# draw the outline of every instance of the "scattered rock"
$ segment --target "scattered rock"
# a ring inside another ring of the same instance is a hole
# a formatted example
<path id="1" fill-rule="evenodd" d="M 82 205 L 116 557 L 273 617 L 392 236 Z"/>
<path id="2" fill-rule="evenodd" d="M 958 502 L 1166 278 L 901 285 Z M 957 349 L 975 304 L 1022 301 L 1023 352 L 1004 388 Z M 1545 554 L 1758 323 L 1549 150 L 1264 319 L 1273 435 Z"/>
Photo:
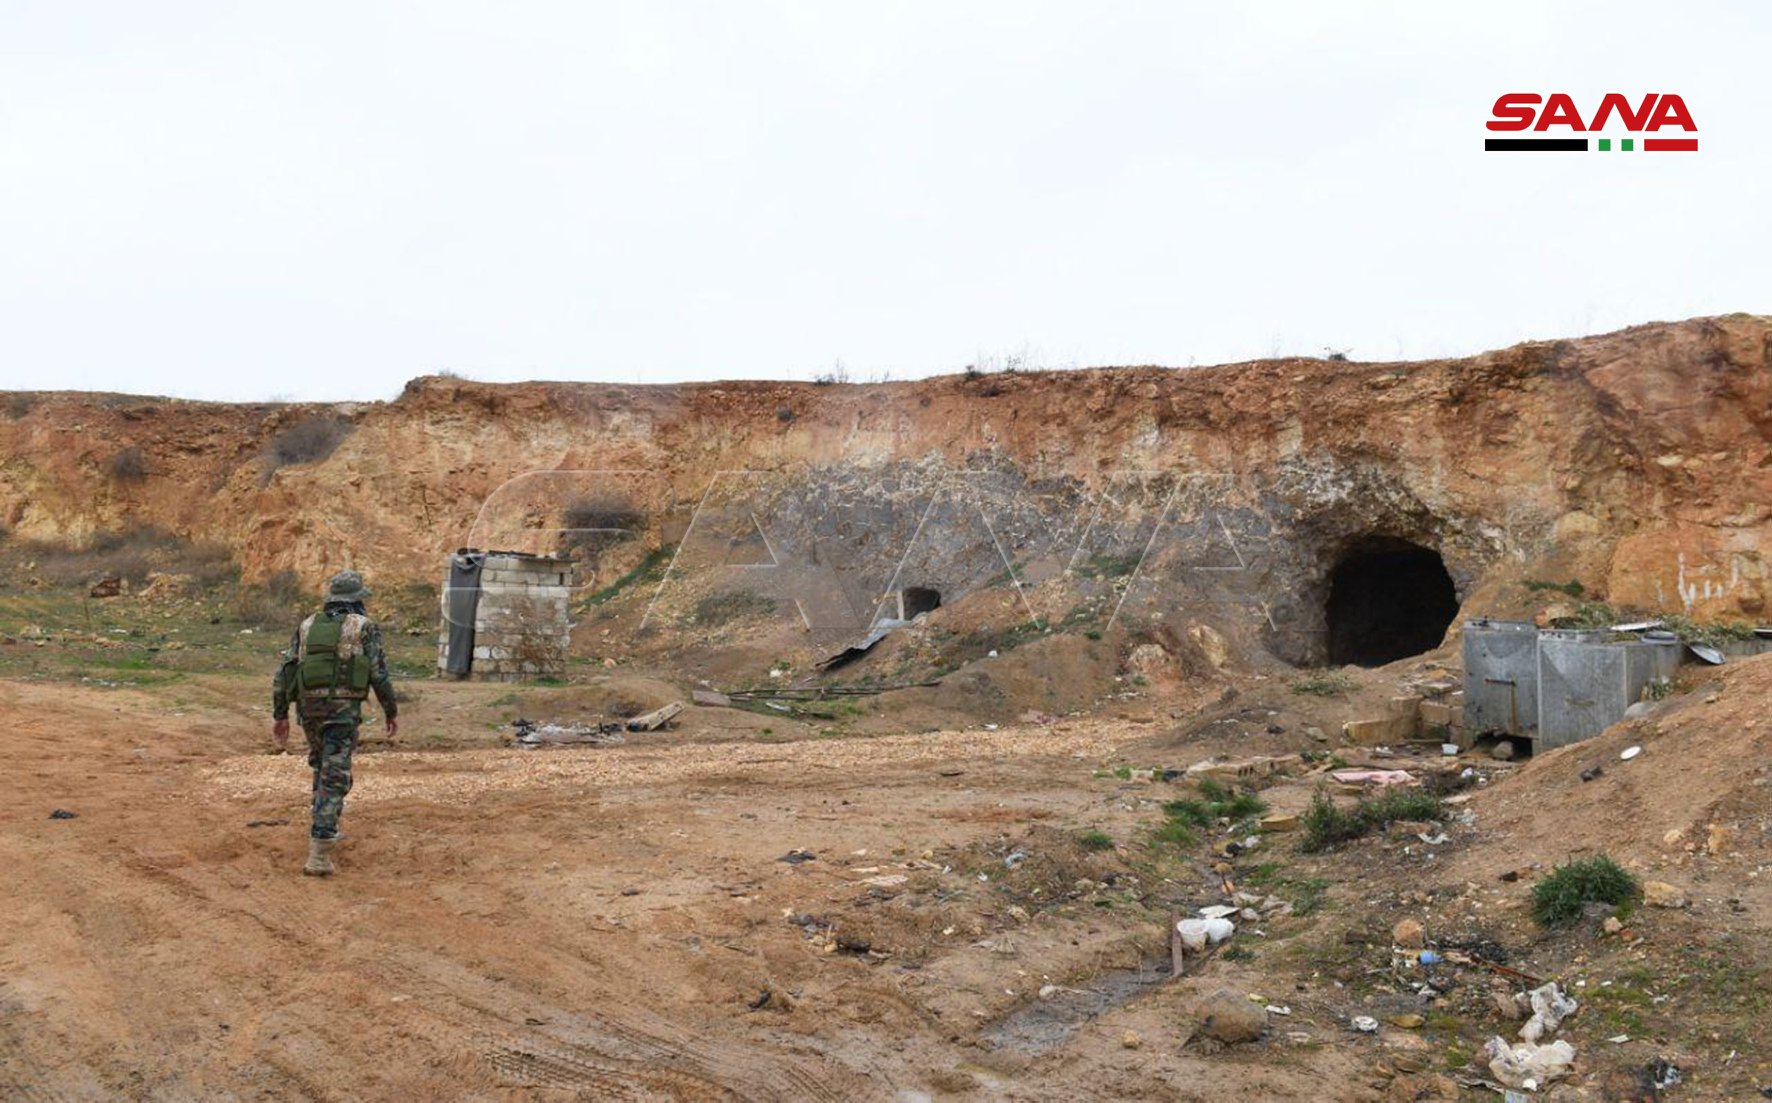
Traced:
<path id="1" fill-rule="evenodd" d="M 1689 901 L 1680 889 L 1668 883 L 1659 881 L 1650 881 L 1643 884 L 1644 902 L 1651 906 L 1665 908 L 1685 908 Z"/>
<path id="2" fill-rule="evenodd" d="M 1733 830 L 1727 826 L 1718 824 L 1710 824 L 1707 828 L 1707 839 L 1706 848 L 1708 853 L 1713 856 L 1719 856 L 1729 849 L 1733 841 Z"/>
<path id="3" fill-rule="evenodd" d="M 1619 933 L 1623 928 L 1622 921 L 1615 916 L 1607 916 L 1602 923 L 1602 928 L 1606 934 L 1615 935 Z"/>
<path id="4" fill-rule="evenodd" d="M 1426 1023 L 1424 1016 L 1414 1013 L 1407 1013 L 1388 1017 L 1385 1021 L 1401 1029 L 1413 1030 L 1418 1029 Z"/>
<path id="5" fill-rule="evenodd" d="M 1369 1016 L 1359 1015 L 1351 1018 L 1350 1027 L 1357 1032 L 1364 1033 L 1376 1033 L 1379 1025 L 1376 1019 Z"/>
<path id="6" fill-rule="evenodd" d="M 1491 758 L 1500 761 L 1510 761 L 1515 757 L 1516 749 L 1512 741 L 1504 739 L 1496 742 L 1489 752 Z"/>
<path id="7" fill-rule="evenodd" d="M 78 817 L 78 814 L 72 811 L 59 808 L 52 810 L 48 818 L 54 820 L 70 820 Z"/>
<path id="8" fill-rule="evenodd" d="M 1227 988 L 1217 990 L 1199 1002 L 1195 1010 L 1199 1033 L 1224 1044 L 1237 1044 L 1256 1041 L 1267 1027 L 1267 1013 L 1264 1008 L 1248 1000 L 1243 994 Z"/>
<path id="9" fill-rule="evenodd" d="M 1121 1042 L 1122 1047 L 1129 1050 L 1134 1050 L 1139 1049 L 1142 1045 L 1142 1038 L 1136 1031 L 1128 1030 L 1122 1035 Z"/>
<path id="10" fill-rule="evenodd" d="M 796 865 L 818 860 L 816 854 L 808 850 L 800 849 L 795 849 L 779 858 L 778 862 Z"/>
<path id="11" fill-rule="evenodd" d="M 1405 918 L 1393 927 L 1392 940 L 1394 945 L 1407 949 L 1419 949 L 1424 946 L 1425 934 L 1422 924 L 1413 918 Z"/>

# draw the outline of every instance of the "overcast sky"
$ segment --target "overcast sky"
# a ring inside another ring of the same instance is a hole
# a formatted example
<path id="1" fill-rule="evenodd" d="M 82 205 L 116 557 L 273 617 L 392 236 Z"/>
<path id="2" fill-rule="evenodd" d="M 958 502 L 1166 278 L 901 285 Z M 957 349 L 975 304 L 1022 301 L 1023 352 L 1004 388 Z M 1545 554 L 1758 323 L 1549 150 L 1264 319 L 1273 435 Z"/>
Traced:
<path id="1" fill-rule="evenodd" d="M 914 377 L 1019 353 L 1045 366 L 1199 363 L 1346 348 L 1357 359 L 1426 358 L 1712 312 L 1771 311 L 1772 11 L 1763 3 L 979 3 L 380 2 L 276 4 L 0 0 L 0 387 L 126 390 L 223 399 L 391 397 L 409 377 L 445 369 L 492 381 L 536 378 L 655 382 L 738 377 L 808 378 L 841 363 L 851 378 Z M 1502 91 L 1568 91 L 1590 112 L 1603 92 L 1680 92 L 1699 127 L 1699 153 L 1484 154 L 1484 120 Z"/>

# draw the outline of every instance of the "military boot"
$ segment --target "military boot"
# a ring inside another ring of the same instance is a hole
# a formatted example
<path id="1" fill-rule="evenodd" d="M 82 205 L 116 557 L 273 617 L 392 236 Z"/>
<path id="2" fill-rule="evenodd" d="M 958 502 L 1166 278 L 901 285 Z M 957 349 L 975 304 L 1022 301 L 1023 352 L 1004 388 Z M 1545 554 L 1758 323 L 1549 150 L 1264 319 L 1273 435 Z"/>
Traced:
<path id="1" fill-rule="evenodd" d="M 336 844 L 336 839 L 311 838 L 309 854 L 303 873 L 312 876 L 328 876 L 335 872 L 335 867 L 330 857 L 330 852 Z"/>

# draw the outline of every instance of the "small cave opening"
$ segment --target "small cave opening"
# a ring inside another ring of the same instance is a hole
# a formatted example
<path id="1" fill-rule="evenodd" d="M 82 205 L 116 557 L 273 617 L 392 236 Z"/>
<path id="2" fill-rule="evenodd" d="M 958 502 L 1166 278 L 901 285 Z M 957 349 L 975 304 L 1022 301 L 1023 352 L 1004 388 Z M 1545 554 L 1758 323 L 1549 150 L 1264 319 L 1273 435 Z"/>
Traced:
<path id="1" fill-rule="evenodd" d="M 941 606 L 941 596 L 938 590 L 925 587 L 905 587 L 900 593 L 902 619 L 910 620 L 923 613 L 932 611 Z"/>
<path id="2" fill-rule="evenodd" d="M 1438 551 L 1395 537 L 1368 537 L 1351 544 L 1337 560 L 1330 573 L 1326 610 L 1327 658 L 1331 664 L 1376 667 L 1438 647 L 1459 609 L 1454 583 Z"/>

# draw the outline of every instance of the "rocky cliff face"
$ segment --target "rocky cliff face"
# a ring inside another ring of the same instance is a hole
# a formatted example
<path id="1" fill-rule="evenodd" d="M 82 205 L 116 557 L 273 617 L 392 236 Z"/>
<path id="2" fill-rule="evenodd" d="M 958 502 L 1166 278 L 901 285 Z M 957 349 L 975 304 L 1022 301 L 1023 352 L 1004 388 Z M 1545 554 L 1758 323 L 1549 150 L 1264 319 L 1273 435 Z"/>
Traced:
<path id="1" fill-rule="evenodd" d="M 347 564 L 384 578 L 436 579 L 444 551 L 463 544 L 551 551 L 574 503 L 619 503 L 643 530 L 614 561 L 666 540 L 680 545 L 683 570 L 788 567 L 813 614 L 869 620 L 880 591 L 896 584 L 962 591 L 1008 568 L 1033 580 L 1063 569 L 1138 570 L 1132 600 L 1228 602 L 1286 659 L 1322 658 L 1326 592 L 1336 563 L 1365 547 L 1421 547 L 1440 554 L 1462 599 L 1499 577 L 1575 578 L 1619 604 L 1708 615 L 1765 616 L 1772 491 L 1772 319 L 1735 315 L 1640 327 L 1596 338 L 1527 344 L 1467 359 L 1389 365 L 1287 359 L 1200 369 L 1124 368 L 876 384 L 723 383 L 652 387 L 557 384 L 488 385 L 435 376 L 416 380 L 393 402 L 334 406 L 226 405 L 64 392 L 14 396 L 0 418 L 0 520 L 19 537 L 77 542 L 103 531 L 147 524 L 232 548 L 249 579 L 289 567 L 310 581 Z"/>

